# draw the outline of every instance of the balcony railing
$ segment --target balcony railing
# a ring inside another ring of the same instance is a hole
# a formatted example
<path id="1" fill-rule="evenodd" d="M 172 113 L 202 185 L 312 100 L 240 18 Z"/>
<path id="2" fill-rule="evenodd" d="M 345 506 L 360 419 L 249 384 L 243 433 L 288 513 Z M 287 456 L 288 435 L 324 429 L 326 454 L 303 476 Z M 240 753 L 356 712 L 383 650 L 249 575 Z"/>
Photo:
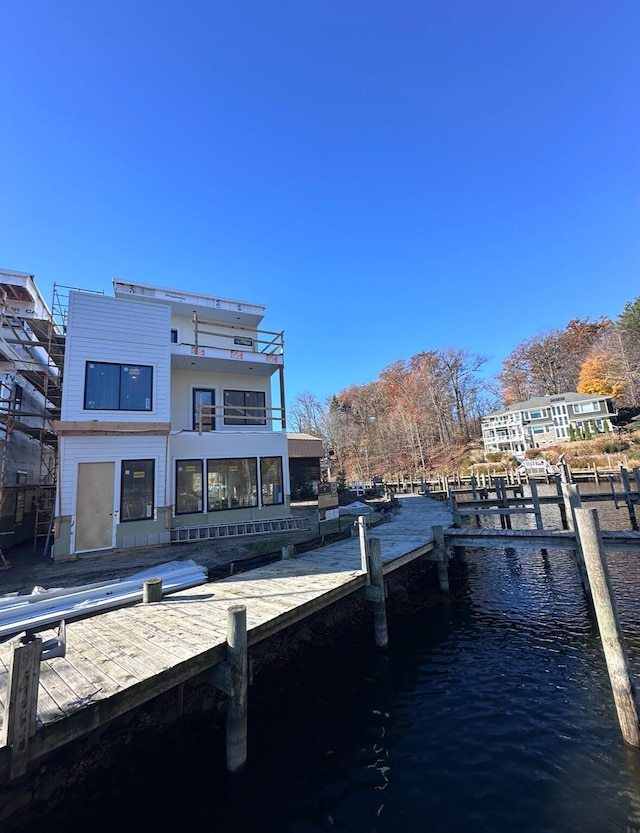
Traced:
<path id="1" fill-rule="evenodd" d="M 198 315 L 194 312 L 193 316 L 194 332 L 194 345 L 197 351 L 199 347 L 223 347 L 234 351 L 260 353 L 269 356 L 284 356 L 284 332 L 279 333 L 252 329 L 238 326 L 228 328 L 221 324 L 199 319 Z"/>
<path id="2" fill-rule="evenodd" d="M 256 428 L 270 426 L 268 430 L 276 430 L 273 423 L 280 424 L 280 430 L 286 430 L 286 416 L 284 407 L 270 407 L 211 405 L 199 403 L 197 407 L 197 425 L 199 434 L 206 433 L 216 430 L 215 423 L 217 419 L 222 419 L 224 428 L 231 427 L 249 427 Z M 223 420 L 230 420 L 226 424 Z"/>

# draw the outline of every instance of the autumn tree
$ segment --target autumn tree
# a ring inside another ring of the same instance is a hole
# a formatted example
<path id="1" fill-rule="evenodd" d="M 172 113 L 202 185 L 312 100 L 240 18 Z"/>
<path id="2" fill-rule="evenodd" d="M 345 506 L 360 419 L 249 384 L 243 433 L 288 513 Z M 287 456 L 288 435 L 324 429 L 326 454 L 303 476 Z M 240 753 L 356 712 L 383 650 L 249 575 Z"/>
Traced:
<path id="1" fill-rule="evenodd" d="M 512 404 L 517 401 L 524 401 L 535 396 L 553 395 L 577 389 L 580 371 L 586 355 L 611 327 L 611 321 L 604 316 L 594 321 L 587 319 L 572 319 L 565 328 L 543 331 L 521 342 L 504 360 L 499 378 L 502 384 L 504 405 Z"/>
<path id="2" fill-rule="evenodd" d="M 288 413 L 289 423 L 295 432 L 306 433 L 316 437 L 323 438 L 325 430 L 326 409 L 318 399 L 311 392 L 303 392 L 296 397 Z"/>

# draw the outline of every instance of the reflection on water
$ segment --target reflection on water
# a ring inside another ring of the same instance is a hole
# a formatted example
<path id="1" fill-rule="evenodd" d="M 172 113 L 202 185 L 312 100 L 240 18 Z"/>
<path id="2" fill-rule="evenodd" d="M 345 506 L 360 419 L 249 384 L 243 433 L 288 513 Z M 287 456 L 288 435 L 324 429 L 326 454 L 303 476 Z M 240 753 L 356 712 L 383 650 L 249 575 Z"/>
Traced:
<path id="1" fill-rule="evenodd" d="M 640 830 L 640 755 L 622 742 L 597 632 L 586 605 L 571 552 L 492 549 L 468 551 L 467 563 L 452 568 L 452 600 L 412 615 L 389 615 L 390 645 L 387 655 L 373 648 L 373 629 L 317 658 L 309 658 L 286 673 L 258 683 L 250 690 L 249 768 L 244 779 L 228 779 L 223 770 L 223 742 L 220 736 L 186 732 L 176 746 L 136 749 L 112 780 L 110 799 L 97 792 L 85 806 L 77 805 L 55 821 L 68 831 L 112 829 L 125 823 L 163 830 L 193 827 L 236 832 L 262 830 L 308 833 L 312 831 L 474 833 L 621 833 Z M 640 674 L 639 555 L 615 554 L 608 559 L 634 674 Z M 597 505 L 602 527 L 628 529 L 623 511 Z M 545 525 L 560 527 L 558 515 Z"/>

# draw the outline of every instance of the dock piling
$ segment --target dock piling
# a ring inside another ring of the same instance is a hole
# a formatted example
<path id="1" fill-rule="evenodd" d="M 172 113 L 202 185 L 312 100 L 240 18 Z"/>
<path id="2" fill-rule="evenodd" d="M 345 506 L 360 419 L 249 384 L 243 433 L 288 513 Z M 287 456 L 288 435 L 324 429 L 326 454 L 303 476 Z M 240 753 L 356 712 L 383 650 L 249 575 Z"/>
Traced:
<path id="1" fill-rule="evenodd" d="M 376 538 L 369 538 L 368 543 L 369 570 L 371 589 L 375 591 L 375 598 L 372 598 L 376 647 L 384 648 L 388 647 L 388 634 L 383 566 L 380 540 Z"/>
<path id="2" fill-rule="evenodd" d="M 246 607 L 242 605 L 234 605 L 228 608 L 227 633 L 227 659 L 231 672 L 232 690 L 227 702 L 227 725 L 226 746 L 227 768 L 230 773 L 240 773 L 245 766 L 247 759 L 248 668 L 248 647 L 246 617 Z"/>
<path id="3" fill-rule="evenodd" d="M 578 534 L 585 562 L 595 612 L 621 730 L 625 742 L 634 747 L 640 747 L 640 727 L 637 710 L 636 696 L 623 636 L 617 613 L 600 532 L 597 510 L 586 508 L 575 508 L 575 515 Z"/>
<path id="4" fill-rule="evenodd" d="M 442 526 L 435 526 L 432 528 L 434 539 L 434 552 L 437 560 L 437 564 L 439 585 L 440 591 L 447 594 L 450 592 L 447 557 L 447 551 L 444 536 L 444 531 Z"/>
<path id="5" fill-rule="evenodd" d="M 636 520 L 633 500 L 631 494 L 630 484 L 627 470 L 622 466 L 620 466 L 619 470 L 621 482 L 623 486 L 625 496 L 625 500 L 628 511 L 630 521 L 632 530 L 637 531 L 638 529 L 638 525 Z"/>
<path id="6" fill-rule="evenodd" d="M 161 602 L 162 598 L 162 578 L 151 578 L 144 581 L 143 586 L 143 603 Z"/>
<path id="7" fill-rule="evenodd" d="M 357 523 L 360 546 L 361 568 L 366 576 L 366 584 L 369 585 L 371 580 L 369 565 L 368 550 L 368 544 L 366 526 L 366 517 L 361 515 L 357 519 Z"/>
<path id="8" fill-rule="evenodd" d="M 9 779 L 13 780 L 22 776 L 27 772 L 29 756 L 28 750 L 30 738 L 36 734 L 37 705 L 42 641 L 41 637 L 31 638 L 27 636 L 13 642 L 9 669 L 4 716 L 0 738 L 0 746 L 7 746 L 11 749 Z"/>

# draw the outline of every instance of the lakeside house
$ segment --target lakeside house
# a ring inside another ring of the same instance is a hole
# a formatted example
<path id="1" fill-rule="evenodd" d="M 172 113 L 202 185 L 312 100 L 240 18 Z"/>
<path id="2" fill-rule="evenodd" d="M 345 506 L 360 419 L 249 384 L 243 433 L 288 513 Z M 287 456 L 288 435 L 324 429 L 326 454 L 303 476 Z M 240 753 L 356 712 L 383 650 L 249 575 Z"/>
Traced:
<path id="1" fill-rule="evenodd" d="M 60 419 L 53 424 L 60 446 L 55 515 L 54 560 L 64 560 L 82 552 L 190 540 L 191 531 L 212 534 L 241 522 L 262 521 L 266 523 L 289 517 L 290 493 L 289 463 L 284 398 L 284 334 L 259 330 L 265 314 L 265 306 L 150 285 L 113 279 L 114 297 L 73 291 L 69 292 L 64 359 L 64 379 Z"/>
<path id="2" fill-rule="evenodd" d="M 617 412 L 610 397 L 569 392 L 549 396 L 536 397 L 526 401 L 515 403 L 481 418 L 482 436 L 485 453 L 510 453 L 517 456 L 529 449 L 543 448 L 558 442 L 568 441 L 573 437 L 580 438 L 589 434 L 613 432 L 613 420 Z"/>

